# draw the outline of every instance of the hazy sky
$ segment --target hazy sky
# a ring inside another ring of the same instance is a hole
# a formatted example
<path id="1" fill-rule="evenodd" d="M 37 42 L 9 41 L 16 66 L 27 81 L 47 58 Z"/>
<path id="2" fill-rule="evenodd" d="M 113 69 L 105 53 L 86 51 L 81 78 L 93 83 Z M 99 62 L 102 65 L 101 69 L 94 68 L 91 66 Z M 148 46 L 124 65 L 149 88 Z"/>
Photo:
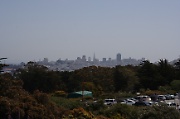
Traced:
<path id="1" fill-rule="evenodd" d="M 63 60 L 66 59 L 75 59 L 79 56 L 86 55 L 86 57 L 93 57 L 94 52 L 97 58 L 101 60 L 103 57 L 115 59 L 117 53 L 121 53 L 123 58 L 128 58 L 130 57 L 138 59 L 144 57 L 152 62 L 157 61 L 162 58 L 166 58 L 170 61 L 179 58 L 180 54 L 180 0 L 0 0 L 0 57 L 6 57 L 8 58 L 7 62 L 26 62 L 32 60 L 37 61 L 44 58 L 55 61 L 60 58 Z"/>

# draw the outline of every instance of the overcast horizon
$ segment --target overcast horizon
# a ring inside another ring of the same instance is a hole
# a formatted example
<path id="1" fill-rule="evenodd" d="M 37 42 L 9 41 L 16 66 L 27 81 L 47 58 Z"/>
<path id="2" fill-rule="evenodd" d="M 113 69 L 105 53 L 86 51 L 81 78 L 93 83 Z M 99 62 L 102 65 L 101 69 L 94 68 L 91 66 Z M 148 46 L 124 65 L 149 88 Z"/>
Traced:
<path id="1" fill-rule="evenodd" d="M 56 0 L 52 1 L 46 0 L 33 0 L 29 1 L 17 0 L 0 0 L 0 37 L 1 41 L 0 46 L 0 57 L 7 57 L 6 63 L 15 63 L 44 60 L 42 58 L 47 58 L 51 61 L 55 61 L 61 58 L 63 60 L 67 59 L 74 60 L 78 57 L 82 57 L 82 55 L 93 58 L 94 52 L 97 59 L 108 58 L 116 59 L 116 53 L 121 53 L 122 59 L 131 57 L 137 59 L 145 58 L 150 61 L 153 62 L 159 61 L 159 59 L 166 59 L 169 61 L 180 58 L 180 50 L 179 46 L 180 42 L 180 0 L 135 0 L 89 0 Z"/>

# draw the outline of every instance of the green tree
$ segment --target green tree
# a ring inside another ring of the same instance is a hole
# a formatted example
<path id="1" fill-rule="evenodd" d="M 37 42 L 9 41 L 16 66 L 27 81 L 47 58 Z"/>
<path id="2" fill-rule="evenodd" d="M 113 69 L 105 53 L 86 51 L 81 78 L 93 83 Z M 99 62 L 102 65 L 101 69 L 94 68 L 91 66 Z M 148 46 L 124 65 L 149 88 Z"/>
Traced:
<path id="1" fill-rule="evenodd" d="M 140 84 L 142 88 L 147 89 L 153 89 L 151 90 L 155 89 L 158 89 L 158 85 L 159 86 L 161 82 L 161 78 L 158 73 L 157 68 L 157 66 L 152 63 L 150 63 L 147 59 L 145 62 L 144 60 L 140 66 L 139 70 L 138 71 L 138 76 L 140 80 Z"/>
<path id="2" fill-rule="evenodd" d="M 45 67 L 37 64 L 33 62 L 29 62 L 25 67 L 25 68 L 19 70 L 18 76 L 24 83 L 23 88 L 32 93 L 36 90 L 39 90 L 45 92 L 54 92 L 56 90 L 62 90 L 66 89 L 66 86 L 61 77 L 60 73 L 56 71 L 50 71 Z"/>
<path id="3" fill-rule="evenodd" d="M 48 95 L 44 93 L 37 92 L 37 91 L 32 95 L 27 92 L 22 88 L 23 84 L 22 80 L 16 79 L 12 77 L 10 79 L 9 76 L 6 74 L 2 74 L 0 77 L 0 117 L 3 119 L 13 118 L 14 119 L 28 119 L 26 118 L 35 119 L 48 119 L 57 118 L 61 117 L 61 110 L 51 102 Z"/>
<path id="4" fill-rule="evenodd" d="M 161 59 L 160 60 L 158 63 L 158 68 L 157 66 L 158 70 L 158 71 L 163 78 L 162 82 L 161 80 L 161 85 L 165 85 L 170 83 L 175 77 L 175 71 L 173 66 L 168 63 L 168 60 L 164 59 L 165 60 Z"/>
<path id="5" fill-rule="evenodd" d="M 175 91 L 180 91 L 180 80 L 173 80 L 170 84 L 172 89 L 177 90 Z"/>
<path id="6" fill-rule="evenodd" d="M 128 83 L 127 76 L 125 76 L 122 70 L 122 66 L 116 66 L 114 70 L 114 82 L 115 92 L 122 91 L 126 88 Z"/>
<path id="7" fill-rule="evenodd" d="M 174 62 L 174 66 L 176 71 L 176 79 L 180 80 L 180 59 L 175 63 Z"/>

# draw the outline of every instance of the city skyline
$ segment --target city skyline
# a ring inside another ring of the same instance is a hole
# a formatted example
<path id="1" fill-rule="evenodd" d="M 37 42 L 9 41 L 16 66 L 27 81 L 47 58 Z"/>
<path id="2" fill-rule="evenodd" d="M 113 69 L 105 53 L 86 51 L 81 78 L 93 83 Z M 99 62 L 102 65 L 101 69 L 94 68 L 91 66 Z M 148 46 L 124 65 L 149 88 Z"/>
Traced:
<path id="1" fill-rule="evenodd" d="M 0 46 L 0 53 L 1 57 L 7 57 L 6 63 L 16 63 L 41 60 L 47 57 L 49 60 L 54 61 L 60 58 L 63 59 L 75 60 L 79 56 L 85 55 L 92 58 L 95 52 L 97 58 L 101 60 L 103 58 L 110 58 L 115 59 L 118 52 L 122 54 L 122 59 L 131 57 L 137 59 L 145 58 L 153 62 L 159 61 L 159 59 L 165 59 L 171 61 L 180 57 L 180 51 L 179 47 L 180 41 L 180 0 L 159 0 L 157 1 L 153 0 L 149 1 L 137 0 L 136 1 L 130 0 L 125 1 L 93 0 L 89 1 L 79 0 L 75 1 L 71 0 L 67 1 L 66 0 L 52 1 L 46 0 L 18 1 L 14 0 L 6 1 L 4 0 L 0 2 L 0 37 L 1 41 Z"/>
<path id="2" fill-rule="evenodd" d="M 120 53 L 118 53 L 114 54 L 114 57 L 105 57 L 99 58 L 95 53 L 91 56 L 83 55 L 79 56 L 75 56 L 77 57 L 73 59 L 66 58 L 62 58 L 60 57 L 56 59 L 52 60 L 51 58 L 47 57 L 43 57 L 39 59 L 28 60 L 26 61 L 20 60 L 16 62 L 12 62 L 11 60 L 8 60 L 8 58 L 5 58 L 3 61 L 2 59 L 3 63 L 13 64 L 17 64 L 26 63 L 33 61 L 31 62 L 57 62 L 58 60 L 65 61 L 79 61 L 77 60 L 82 61 L 92 62 L 96 61 L 100 62 L 107 61 L 116 61 L 131 60 L 142 61 L 147 60 L 153 63 L 157 63 L 158 62 L 162 59 L 165 59 L 169 61 L 170 62 L 180 59 L 180 57 L 174 58 L 176 59 L 169 60 L 166 58 L 160 58 L 159 60 L 155 61 L 154 62 L 144 57 L 139 58 L 129 57 L 131 56 L 127 57 L 122 57 L 124 56 Z M 118 56 L 119 55 L 121 56 Z"/>

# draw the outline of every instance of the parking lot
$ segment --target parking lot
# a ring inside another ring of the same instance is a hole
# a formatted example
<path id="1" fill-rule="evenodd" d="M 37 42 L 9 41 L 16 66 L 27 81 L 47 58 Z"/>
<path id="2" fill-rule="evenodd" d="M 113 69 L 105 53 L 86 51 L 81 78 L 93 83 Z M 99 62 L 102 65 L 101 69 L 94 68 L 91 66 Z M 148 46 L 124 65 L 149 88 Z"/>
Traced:
<path id="1" fill-rule="evenodd" d="M 150 96 L 144 95 L 139 95 L 139 96 L 132 98 L 128 98 L 124 99 L 119 102 L 118 103 L 130 105 L 141 106 L 145 106 L 160 105 L 164 105 L 164 104 L 168 106 L 169 107 L 173 107 L 177 109 L 180 109 L 180 101 L 177 95 L 175 96 L 170 97 L 172 98 L 166 98 L 165 95 L 155 95 L 156 98 Z M 114 104 L 116 104 L 115 102 Z"/>
<path id="2" fill-rule="evenodd" d="M 180 101 L 176 95 L 175 98 L 170 100 L 165 100 L 166 103 L 175 103 L 176 105 L 180 105 Z"/>

